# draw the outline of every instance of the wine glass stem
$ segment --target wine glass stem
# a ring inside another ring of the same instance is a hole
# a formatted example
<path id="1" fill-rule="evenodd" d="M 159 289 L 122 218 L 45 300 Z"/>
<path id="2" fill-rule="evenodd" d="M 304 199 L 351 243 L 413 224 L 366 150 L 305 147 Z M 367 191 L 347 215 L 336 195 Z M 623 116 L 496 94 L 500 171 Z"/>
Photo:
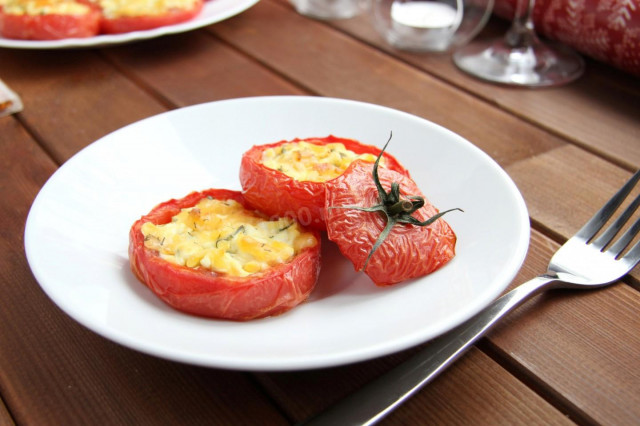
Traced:
<path id="1" fill-rule="evenodd" d="M 505 43 L 512 48 L 525 48 L 530 47 L 539 42 L 538 41 L 533 20 L 533 12 L 535 4 L 535 0 L 518 0 L 514 18 L 511 27 L 505 36 Z"/>

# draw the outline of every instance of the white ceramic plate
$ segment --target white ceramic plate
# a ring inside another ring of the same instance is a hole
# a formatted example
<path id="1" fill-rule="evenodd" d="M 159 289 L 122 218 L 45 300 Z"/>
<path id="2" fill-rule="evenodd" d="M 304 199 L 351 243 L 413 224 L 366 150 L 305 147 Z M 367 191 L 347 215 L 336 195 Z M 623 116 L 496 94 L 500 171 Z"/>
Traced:
<path id="1" fill-rule="evenodd" d="M 248 98 L 209 103 L 176 110 L 136 122 L 93 143 L 65 163 L 42 188 L 29 213 L 25 234 L 26 255 L 35 277 L 52 300 L 70 316 L 96 333 L 134 349 L 168 359 L 205 366 L 251 370 L 290 370 L 332 366 L 374 358 L 417 345 L 460 324 L 489 303 L 510 283 L 523 261 L 529 242 L 529 218 L 521 195 L 507 174 L 489 157 L 465 139 L 424 119 L 380 106 L 338 99 L 293 96 Z M 446 218 L 458 235 L 457 256 L 446 266 L 426 277 L 387 288 L 377 288 L 363 273 L 356 273 L 332 243 L 324 242 L 322 271 L 316 288 L 308 301 L 282 316 L 242 323 L 205 319 L 181 313 L 165 305 L 131 274 L 128 261 L 128 231 L 133 222 L 160 202 L 210 187 L 239 189 L 238 171 L 242 153 L 253 145 L 300 137 L 339 135 L 382 147 L 391 130 L 394 135 L 388 150 L 405 165 L 428 198 L 440 209 L 459 207 L 465 211 L 451 213 Z"/>
<path id="2" fill-rule="evenodd" d="M 256 4 L 260 0 L 207 0 L 200 14 L 188 21 L 178 24 L 161 27 L 156 29 L 111 35 L 100 35 L 88 38 L 73 38 L 60 40 L 46 41 L 17 40 L 0 37 L 0 47 L 26 49 L 49 49 L 95 47 L 101 47 L 154 38 L 165 35 L 186 32 L 225 20 L 242 12 Z"/>

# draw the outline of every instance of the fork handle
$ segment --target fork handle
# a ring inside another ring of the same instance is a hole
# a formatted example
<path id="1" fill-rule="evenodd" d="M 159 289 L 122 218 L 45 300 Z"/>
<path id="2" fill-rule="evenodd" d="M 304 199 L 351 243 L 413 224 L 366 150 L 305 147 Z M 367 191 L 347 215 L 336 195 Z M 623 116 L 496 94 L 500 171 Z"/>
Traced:
<path id="1" fill-rule="evenodd" d="M 371 425 L 380 420 L 413 395 L 449 366 L 504 316 L 534 295 L 551 286 L 559 278 L 549 275 L 541 275 L 519 286 L 496 300 L 478 314 L 439 338 L 433 340 L 411 358 L 371 382 L 318 415 L 305 422 L 305 425 L 321 426 L 326 425 Z"/>

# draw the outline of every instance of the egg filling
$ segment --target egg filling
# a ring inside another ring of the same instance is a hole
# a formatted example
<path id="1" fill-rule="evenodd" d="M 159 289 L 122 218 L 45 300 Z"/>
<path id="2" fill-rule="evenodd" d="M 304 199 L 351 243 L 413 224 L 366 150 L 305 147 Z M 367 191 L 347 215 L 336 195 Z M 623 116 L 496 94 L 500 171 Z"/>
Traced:
<path id="1" fill-rule="evenodd" d="M 2 6 L 5 13 L 16 15 L 45 15 L 49 14 L 64 15 L 80 15 L 87 14 L 90 10 L 89 6 L 74 1 L 62 0 L 7 0 L 5 1 L 0 1 L 0 6 Z"/>
<path id="2" fill-rule="evenodd" d="M 102 10 L 103 14 L 110 19 L 119 17 L 136 16 L 154 16 L 161 15 L 173 10 L 191 10 L 199 2 L 196 0 L 91 0 L 98 4 Z"/>
<path id="3" fill-rule="evenodd" d="M 146 248 L 157 251 L 160 257 L 172 263 L 193 268 L 205 268 L 220 274 L 242 277 L 264 271 L 272 267 L 289 261 L 305 248 L 315 246 L 317 242 L 313 234 L 303 231 L 296 221 L 288 218 L 269 220 L 252 211 L 247 210 L 239 203 L 233 200 L 219 200 L 211 198 L 203 198 L 195 207 L 183 209 L 168 224 L 156 225 L 150 222 L 143 224 L 141 230 L 143 234 Z"/>
<path id="4" fill-rule="evenodd" d="M 305 141 L 299 141 L 284 144 L 264 150 L 261 161 L 265 166 L 283 173 L 299 181 L 325 182 L 341 175 L 351 163 L 357 159 L 361 159 L 366 161 L 375 162 L 376 156 L 372 154 L 364 154 L 360 155 L 348 149 L 341 143 L 316 144 Z"/>

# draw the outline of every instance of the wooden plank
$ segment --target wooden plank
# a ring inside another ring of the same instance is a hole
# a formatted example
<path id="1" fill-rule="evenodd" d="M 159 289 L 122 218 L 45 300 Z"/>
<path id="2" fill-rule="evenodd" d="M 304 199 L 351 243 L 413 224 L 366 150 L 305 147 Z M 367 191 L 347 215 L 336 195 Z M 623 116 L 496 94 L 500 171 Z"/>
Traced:
<path id="1" fill-rule="evenodd" d="M 412 67 L 397 61 L 376 49 L 366 46 L 332 29 L 325 24 L 302 17 L 288 7 L 274 2 L 261 2 L 235 19 L 219 23 L 209 29 L 228 43 L 295 82 L 320 95 L 354 99 L 391 107 L 418 115 L 444 126 L 462 135 L 481 148 L 504 166 L 561 145 L 562 141 L 546 132 L 492 106 Z"/>
<path id="2" fill-rule="evenodd" d="M 0 426 L 15 426 L 15 422 L 14 422 L 3 401 L 0 398 Z"/>
<path id="3" fill-rule="evenodd" d="M 533 299 L 508 316 L 490 333 L 489 338 L 495 354 L 505 365 L 579 423 L 620 424 L 635 424 L 640 416 L 640 396 L 636 391 L 640 386 L 640 374 L 637 368 L 640 350 L 640 338 L 637 333 L 640 323 L 637 313 L 640 308 L 640 293 L 627 285 L 619 284 L 600 290 L 573 290 L 549 292 Z M 522 283 L 546 270 L 546 264 L 559 245 L 533 231 L 531 248 L 526 262 L 512 286 Z"/>
<path id="4" fill-rule="evenodd" d="M 348 38 L 330 31 L 326 24 L 299 17 L 285 16 L 289 8 L 263 2 L 233 23 L 224 23 L 211 28 L 217 35 L 296 81 L 303 81 L 312 90 L 322 95 L 348 97 L 395 107 L 429 118 L 438 117 L 437 121 L 469 138 L 500 161 L 521 186 L 536 225 L 565 237 L 571 235 L 620 184 L 630 174 L 573 146 L 564 147 L 560 144 L 540 150 L 537 145 L 541 140 L 557 140 L 551 135 L 536 129 L 537 135 L 526 134 L 528 126 L 521 122 L 513 125 L 507 141 L 503 130 L 508 128 L 509 118 L 496 118 L 496 111 L 485 112 L 487 107 L 474 99 L 470 101 L 449 87 L 416 72 L 413 68 L 391 63 L 382 55 L 362 48 Z M 515 117 L 538 123 L 530 117 L 538 115 L 542 126 L 572 140 L 590 140 L 593 146 L 601 142 L 599 138 L 587 138 L 601 122 L 591 116 L 584 120 L 569 116 L 569 123 L 563 131 L 558 130 L 557 113 L 568 108 L 577 111 L 586 110 L 579 88 L 571 88 L 566 95 L 562 89 L 557 96 L 549 96 L 550 102 L 538 98 L 537 92 L 511 91 L 514 105 L 509 109 L 502 105 L 505 101 L 486 97 L 490 103 L 497 103 Z M 559 392 L 547 387 L 545 392 L 572 415 L 584 419 L 599 418 L 617 404 L 616 400 L 608 402 L 608 407 L 599 412 L 588 407 L 598 403 L 583 393 L 574 399 L 571 388 L 559 386 Z M 631 115 L 617 115 L 616 111 L 604 121 L 604 129 L 624 129 L 623 145 L 630 146 L 630 157 L 637 144 L 629 138 L 638 128 Z M 438 109 L 445 105 L 459 117 L 468 118 L 473 128 L 467 128 Z M 514 145 L 528 150 L 525 156 L 512 156 L 501 154 L 503 149 Z M 332 50 L 332 62 L 324 64 L 311 59 L 327 48 Z M 537 164 L 556 158 L 543 168 L 529 167 L 530 175 L 524 175 L 520 168 L 527 168 L 526 156 Z M 502 138 L 496 151 L 491 150 L 484 138 Z M 575 206 L 569 194 L 584 194 L 584 205 Z M 471 112 L 465 114 L 467 104 L 476 116 L 490 124 L 477 127 Z M 422 87 L 438 105 L 431 105 L 416 87 Z M 549 182 L 562 182 L 560 191 L 555 192 Z M 523 356 L 518 362 L 522 368 L 532 361 Z M 547 113 L 547 105 L 558 104 L 555 112 Z M 624 105 L 631 104 L 632 99 L 628 95 L 622 97 Z M 285 389 L 283 393 L 296 395 L 297 388 Z M 602 105 L 595 94 L 592 105 Z M 614 152 L 617 148 L 606 144 L 606 150 Z M 578 371 L 581 367 L 578 359 L 573 365 Z M 561 380 L 571 380 L 564 371 Z M 500 350 L 508 354 L 510 349 L 499 346 Z M 498 131 L 488 131 L 489 125 L 495 126 Z M 465 130 L 474 133 L 477 137 L 464 134 Z M 383 85 L 392 90 L 376 90 Z M 627 368 L 619 371 L 623 374 L 630 372 Z M 447 63 L 448 71 L 455 70 Z M 613 93 L 621 93 L 619 86 Z M 548 371 L 549 376 L 559 371 Z M 292 400 L 285 405 L 296 405 Z"/>
<path id="5" fill-rule="evenodd" d="M 0 62 L 2 66 L 2 78 L 22 97 L 24 109 L 19 116 L 57 162 L 61 163 L 93 141 L 125 125 L 151 115 L 165 111 L 164 107 L 140 88 L 124 77 L 92 51 L 87 50 L 19 51 L 0 49 Z"/>
<path id="6" fill-rule="evenodd" d="M 529 331 L 531 339 L 519 324 L 514 325 L 510 335 L 518 337 L 510 341 L 490 339 L 499 351 L 508 359 L 504 363 L 517 365 L 516 369 L 569 414 L 578 419 L 606 423 L 612 419 L 618 424 L 628 423 L 640 414 L 625 403 L 638 385 L 638 375 L 635 369 L 640 342 L 632 334 L 638 325 L 635 313 L 640 306 L 639 294 L 625 285 L 583 296 L 568 295 L 562 299 L 563 306 L 554 305 L 543 310 L 551 319 Z M 566 238 L 573 234 L 620 186 L 631 174 L 570 144 L 512 165 L 507 169 L 522 191 L 533 218 L 543 229 L 554 230 L 558 236 Z M 534 264 L 526 268 L 516 281 L 520 283 L 546 270 L 546 263 L 557 244 L 534 233 L 537 237 L 533 245 Z M 527 327 L 531 327 L 541 315 L 533 315 L 535 302 L 522 308 L 516 317 Z M 293 408 L 292 416 L 306 416 L 310 413 L 296 411 L 307 404 L 288 400 L 284 404 Z M 617 392 L 590 387 L 589 383 L 610 383 L 617 388 Z M 299 395 L 297 388 L 290 389 L 286 377 L 279 394 Z M 572 341 L 575 352 L 563 352 L 563 342 Z M 549 356 L 542 356 L 540 349 L 542 342 Z M 556 331 L 552 336 L 543 335 L 546 329 Z M 353 382 L 350 376 L 348 380 L 338 374 L 345 383 Z M 583 375 L 576 379 L 573 375 L 575 371 Z M 554 363 L 549 359 L 554 355 L 558 356 Z M 531 365 L 537 366 L 532 372 L 528 372 Z M 533 319 L 527 320 L 525 313 L 530 314 Z M 573 194 L 581 194 L 577 201 Z M 585 364 L 594 369 L 584 369 Z M 558 328 L 557 323 L 565 324 Z"/>
<path id="7" fill-rule="evenodd" d="M 508 167 L 507 171 L 522 193 L 528 208 L 530 216 L 535 224 L 562 239 L 569 238 L 622 186 L 632 174 L 570 144 Z M 634 270 L 633 277 L 640 277 L 640 272 Z"/>
<path id="8" fill-rule="evenodd" d="M 514 368 L 557 401 L 560 406 L 577 407 L 577 415 L 604 424 L 631 424 L 640 417 L 640 398 L 634 390 L 640 387 L 640 374 L 637 370 L 640 339 L 635 332 L 640 324 L 637 313 L 640 308 L 640 293 L 627 285 L 620 285 L 585 293 L 575 292 L 553 292 L 530 301 L 509 317 L 491 336 L 491 342 L 510 364 L 518 364 Z M 558 232 L 560 238 L 569 238 L 627 180 L 629 173 L 590 155 L 573 146 L 566 146 L 512 166 L 507 169 L 522 191 L 533 218 L 543 226 Z M 546 270 L 547 263 L 558 245 L 534 232 L 528 261 L 514 283 L 521 283 Z M 582 194 L 577 198 L 573 195 L 570 202 L 566 201 L 568 194 Z M 640 273 L 637 268 L 631 274 L 637 279 Z"/>
<path id="9" fill-rule="evenodd" d="M 506 169 L 522 193 L 532 218 L 565 238 L 574 234 L 624 183 L 630 177 L 630 173 L 583 151 L 573 146 L 567 146 L 532 158 L 526 161 L 511 166 Z"/>
<path id="10" fill-rule="evenodd" d="M 143 43 L 132 44 L 116 48 L 104 50 L 103 54 L 116 64 L 119 68 L 155 93 L 174 105 L 183 106 L 222 99 L 255 96 L 306 94 L 303 90 L 261 66 L 246 56 L 232 49 L 205 32 L 196 31 L 177 36 L 161 38 Z"/>
<path id="11" fill-rule="evenodd" d="M 566 417 L 477 349 L 472 349 L 468 354 L 403 405 L 401 409 L 392 413 L 380 423 L 384 425 L 413 424 L 571 424 Z M 408 357 L 414 349 L 380 359 L 349 366 L 305 372 L 262 374 L 259 380 L 295 421 L 300 421 L 319 412 Z"/>
<path id="12" fill-rule="evenodd" d="M 238 51 L 217 42 L 211 52 L 202 33 L 192 33 L 178 38 L 198 61 L 180 57 L 180 43 L 171 38 L 107 50 L 102 57 L 90 51 L 43 53 L 0 51 L 0 60 L 12 59 L 2 77 L 28 99 L 31 107 L 19 116 L 60 162 L 113 126 L 119 127 L 133 120 L 117 109 L 139 110 L 140 118 L 173 106 L 244 94 L 246 89 L 232 75 L 242 75 L 244 67 L 263 63 L 274 72 L 258 71 L 256 83 L 245 92 L 275 93 L 308 92 L 365 100 L 404 109 L 437 120 L 470 138 L 507 168 L 525 194 L 536 227 L 557 237 L 569 236 L 620 183 L 629 173 L 574 147 L 564 147 L 565 141 L 520 120 L 530 120 L 527 101 L 505 114 L 490 106 L 408 66 L 391 62 L 389 57 L 341 35 L 323 23 L 310 22 L 279 5 L 262 2 L 247 13 L 210 29 Z M 9 219 L 3 237 L 0 276 L 4 303 L 0 316 L 0 389 L 18 423 L 117 423 L 249 423 L 259 417 L 264 424 L 280 424 L 285 422 L 245 374 L 184 366 L 135 353 L 96 336 L 71 321 L 47 300 L 31 277 L 22 253 L 22 228 L 31 199 L 55 166 L 38 148 L 14 118 L 0 120 L 0 148 L 9 155 L 0 159 L 3 171 L 0 191 L 6 201 L 0 212 Z M 544 296 L 525 306 L 489 338 L 491 354 L 575 420 L 623 424 L 640 417 L 629 405 L 629 394 L 638 388 L 637 376 L 630 369 L 637 364 L 637 339 L 628 332 L 638 328 L 631 313 L 637 310 L 637 294 L 627 286 L 622 286 L 576 297 L 571 294 Z M 564 417 L 476 349 L 388 421 L 415 424 L 425 417 L 435 423 L 551 423 L 564 421 Z M 294 419 L 300 419 L 329 403 L 334 384 L 345 394 L 397 360 L 395 356 L 357 366 L 311 372 L 260 375 L 261 382 Z M 541 263 L 525 267 L 522 279 L 539 272 L 554 244 L 546 239 L 533 243 L 531 255 L 541 255 Z M 63 95 L 77 101 L 82 112 L 63 107 L 61 119 L 51 114 L 51 105 L 59 105 Z M 171 71 L 171 61 L 181 61 L 198 84 L 183 81 Z M 92 109 L 96 96 L 118 98 L 103 110 Z M 323 49 L 336 49 L 335 62 L 317 65 Z M 553 347 L 569 341 L 576 347 L 571 353 Z M 207 55 L 228 59 L 228 71 Z M 206 81 L 230 75 L 223 87 Z M 549 187 L 550 175 L 569 185 Z M 562 195 L 582 194 L 577 206 Z M 170 61 L 152 50 L 168 47 Z M 489 404 L 477 400 L 483 394 L 495 396 Z M 492 404 L 501 399 L 508 401 L 504 411 Z M 314 378 L 325 384 L 303 389 Z M 609 373 L 617 393 L 608 388 Z M 79 70 L 84 65 L 91 71 L 89 77 Z M 108 116 L 95 118 L 96 111 L 106 111 Z M 550 198 L 552 214 L 543 208 Z M 385 84 L 394 88 L 388 92 L 378 89 Z M 207 95 L 205 87 L 215 88 L 215 92 Z M 550 355 L 538 353 L 551 346 Z M 538 319 L 548 328 L 538 328 Z M 75 78 L 80 88 L 72 87 Z"/>
<path id="13" fill-rule="evenodd" d="M 182 35 L 103 50 L 103 54 L 109 61 L 92 51 L 29 52 L 0 51 L 0 60 L 3 64 L 3 78 L 23 99 L 25 108 L 20 117 L 60 164 L 88 144 L 112 131 L 143 118 L 163 112 L 169 108 L 228 98 L 264 95 L 289 94 L 304 94 L 302 90 L 221 43 L 217 43 L 205 32 L 193 32 Z M 180 64 L 181 73 L 174 73 L 176 62 Z"/>
<path id="14" fill-rule="evenodd" d="M 415 424 L 418 420 L 430 424 L 558 424 L 570 420 L 580 423 L 631 424 L 640 416 L 640 404 L 633 403 L 640 398 L 634 390 L 640 385 L 640 375 L 636 369 L 640 347 L 640 339 L 635 332 L 639 324 L 636 313 L 640 307 L 640 293 L 628 286 L 621 284 L 604 290 L 582 293 L 578 291 L 554 292 L 533 299 L 506 318 L 486 337 L 490 354 L 525 383 L 520 382 L 477 350 L 471 351 L 403 406 L 402 410 L 388 417 L 389 424 Z M 299 421 L 321 411 L 411 355 L 419 347 L 390 356 L 350 366 L 306 372 L 264 374 L 259 376 L 260 381 L 292 418 Z M 559 245 L 533 230 L 531 247 L 524 265 L 509 289 L 545 271 L 548 260 Z"/>
<path id="15" fill-rule="evenodd" d="M 0 245 L 3 255 L 0 259 L 0 289 L 4 306 L 0 311 L 0 385 L 3 399 L 17 424 L 249 424 L 258 417 L 263 424 L 279 425 L 287 422 L 245 373 L 202 368 L 166 361 L 133 351 L 106 340 L 82 327 L 59 310 L 46 296 L 32 277 L 23 252 L 23 227 L 28 210 L 39 189 L 57 166 L 38 146 L 14 118 L 0 119 L 0 165 L 3 172 L 0 176 L 0 210 L 4 223 Z"/>
<path id="16" fill-rule="evenodd" d="M 461 87 L 486 101 L 567 139 L 631 169 L 640 168 L 640 86 L 638 78 L 592 60 L 587 61 L 587 68 L 584 76 L 568 86 L 538 90 L 520 89 L 498 85 L 471 78 L 456 68 L 450 58 L 450 54 L 436 54 L 407 52 L 393 48 L 375 31 L 367 15 L 348 20 L 334 21 L 332 25 L 374 46 L 455 86 Z M 506 30 L 504 23 L 494 20 L 480 38 L 500 37 Z"/>

